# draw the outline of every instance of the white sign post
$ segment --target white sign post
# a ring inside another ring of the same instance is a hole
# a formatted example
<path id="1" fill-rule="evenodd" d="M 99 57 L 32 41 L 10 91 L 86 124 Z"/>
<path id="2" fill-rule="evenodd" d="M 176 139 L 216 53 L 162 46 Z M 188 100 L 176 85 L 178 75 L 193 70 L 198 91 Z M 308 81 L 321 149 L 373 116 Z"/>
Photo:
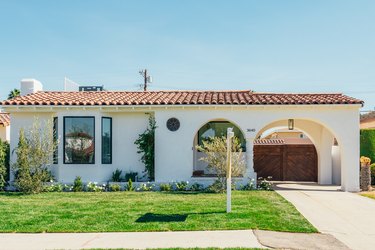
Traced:
<path id="1" fill-rule="evenodd" d="M 227 213 L 231 212 L 231 157 L 232 151 L 231 153 L 232 143 L 232 139 L 234 135 L 233 128 L 228 128 L 227 131 L 227 176 L 226 174 L 227 180 L 226 179 L 227 189 Z"/>

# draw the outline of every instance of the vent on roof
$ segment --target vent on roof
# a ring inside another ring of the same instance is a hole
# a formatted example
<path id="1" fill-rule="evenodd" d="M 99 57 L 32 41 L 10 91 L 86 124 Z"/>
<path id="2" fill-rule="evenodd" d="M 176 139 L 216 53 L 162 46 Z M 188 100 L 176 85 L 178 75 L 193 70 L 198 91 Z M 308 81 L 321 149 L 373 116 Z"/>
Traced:
<path id="1" fill-rule="evenodd" d="M 104 86 L 79 86 L 79 91 L 102 91 L 104 90 Z"/>

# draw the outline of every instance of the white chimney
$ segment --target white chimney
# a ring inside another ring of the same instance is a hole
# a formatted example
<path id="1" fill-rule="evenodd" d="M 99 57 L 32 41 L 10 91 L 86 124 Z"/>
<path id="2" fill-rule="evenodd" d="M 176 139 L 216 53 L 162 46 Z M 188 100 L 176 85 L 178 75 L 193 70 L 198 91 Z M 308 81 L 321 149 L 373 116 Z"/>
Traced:
<path id="1" fill-rule="evenodd" d="M 21 95 L 25 95 L 38 92 L 43 90 L 43 85 L 38 80 L 34 79 L 22 79 L 21 82 L 21 86 L 20 93 Z"/>

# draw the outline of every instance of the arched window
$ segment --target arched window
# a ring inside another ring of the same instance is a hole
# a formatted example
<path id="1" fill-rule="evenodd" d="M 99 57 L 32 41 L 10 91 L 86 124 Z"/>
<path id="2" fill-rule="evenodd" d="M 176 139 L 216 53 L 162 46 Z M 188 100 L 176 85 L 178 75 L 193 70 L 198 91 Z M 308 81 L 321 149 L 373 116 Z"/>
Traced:
<path id="1" fill-rule="evenodd" d="M 197 137 L 198 137 L 198 144 L 202 146 L 202 141 L 207 140 L 208 140 L 213 137 L 220 137 L 227 136 L 227 128 L 233 128 L 234 135 L 239 139 L 241 144 L 242 150 L 244 153 L 246 150 L 246 142 L 244 137 L 241 131 L 238 127 L 231 123 L 227 121 L 212 121 L 207 123 L 199 129 Z"/>

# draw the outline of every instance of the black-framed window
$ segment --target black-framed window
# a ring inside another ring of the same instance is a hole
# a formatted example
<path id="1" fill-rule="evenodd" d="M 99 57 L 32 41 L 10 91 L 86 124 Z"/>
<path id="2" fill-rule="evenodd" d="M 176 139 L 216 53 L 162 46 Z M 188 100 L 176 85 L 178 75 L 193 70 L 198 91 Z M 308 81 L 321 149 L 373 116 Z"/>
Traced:
<path id="1" fill-rule="evenodd" d="M 231 123 L 227 121 L 211 121 L 213 122 L 209 122 L 200 128 L 198 132 L 198 143 L 199 145 L 203 145 L 202 141 L 205 140 L 210 140 L 210 138 L 217 137 L 226 137 L 227 135 L 227 130 L 230 126 L 231 127 L 233 128 L 234 136 L 238 138 L 240 142 L 241 146 L 243 152 L 246 152 L 246 141 L 241 131 L 238 127 Z"/>
<path id="2" fill-rule="evenodd" d="M 53 154 L 53 164 L 58 164 L 58 144 L 57 146 L 58 138 L 58 117 L 54 117 L 53 120 L 53 138 L 55 146 Z"/>
<path id="3" fill-rule="evenodd" d="M 95 117 L 83 116 L 65 116 L 64 119 L 64 164 L 95 164 Z"/>
<path id="4" fill-rule="evenodd" d="M 102 164 L 112 164 L 112 118 L 108 117 L 102 117 Z"/>

